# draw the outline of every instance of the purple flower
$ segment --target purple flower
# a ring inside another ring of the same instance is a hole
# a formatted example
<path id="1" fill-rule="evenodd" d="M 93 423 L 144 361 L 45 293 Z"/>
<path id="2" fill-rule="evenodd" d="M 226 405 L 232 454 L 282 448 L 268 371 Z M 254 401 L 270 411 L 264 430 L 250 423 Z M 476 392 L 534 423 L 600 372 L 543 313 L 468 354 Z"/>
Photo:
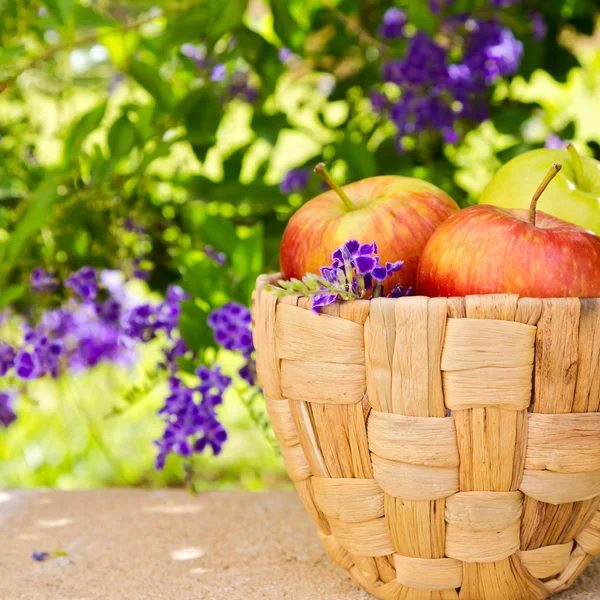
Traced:
<path id="1" fill-rule="evenodd" d="M 283 47 L 279 49 L 278 55 L 279 59 L 283 64 L 287 64 L 294 56 L 294 54 L 292 50 L 286 47 Z"/>
<path id="2" fill-rule="evenodd" d="M 31 556 L 32 559 L 39 562 L 42 562 L 48 559 L 50 555 L 48 552 L 42 551 L 34 551 Z"/>
<path id="3" fill-rule="evenodd" d="M 533 11 L 529 11 L 529 17 L 531 21 L 531 25 L 533 36 L 536 41 L 541 41 L 546 37 L 547 33 L 547 26 L 544 18 L 539 12 Z"/>
<path id="4" fill-rule="evenodd" d="M 14 411 L 14 405 L 17 395 L 15 390 L 7 389 L 0 391 L 0 425 L 7 427 L 17 419 L 16 415 Z"/>
<path id="5" fill-rule="evenodd" d="M 187 410 L 188 406 L 194 402 L 194 391 L 186 386 L 178 377 L 170 377 L 169 380 L 170 395 L 166 398 L 164 407 L 159 410 L 159 414 L 176 415 L 183 414 Z"/>
<path id="6" fill-rule="evenodd" d="M 405 12 L 398 8 L 394 7 L 387 10 L 383 18 L 382 24 L 379 29 L 379 33 L 386 39 L 395 39 L 403 36 L 403 30 L 407 20 Z"/>
<path id="7" fill-rule="evenodd" d="M 295 192 L 300 192 L 304 190 L 309 180 L 311 173 L 310 169 L 292 169 L 286 173 L 282 181 L 279 186 L 280 191 L 284 194 L 291 194 Z"/>
<path id="8" fill-rule="evenodd" d="M 96 297 L 98 290 L 97 274 L 95 269 L 91 267 L 84 267 L 72 274 L 65 282 L 65 287 L 70 288 L 84 300 L 92 300 Z"/>
<path id="9" fill-rule="evenodd" d="M 220 367 L 216 366 L 211 369 L 204 365 L 197 368 L 196 373 L 200 380 L 200 384 L 198 389 L 202 396 L 203 400 L 207 400 L 211 403 L 220 404 L 222 400 L 222 395 L 231 383 L 231 378 L 221 373 Z M 220 399 L 215 402 L 216 397 Z"/>
<path id="10" fill-rule="evenodd" d="M 200 70 L 207 67 L 209 62 L 206 55 L 206 48 L 202 45 L 195 45 L 191 43 L 186 43 L 181 46 L 180 50 L 182 54 L 193 61 Z"/>
<path id="11" fill-rule="evenodd" d="M 210 75 L 210 80 L 214 82 L 219 82 L 224 80 L 227 74 L 227 70 L 225 64 L 219 63 L 212 68 Z"/>
<path id="12" fill-rule="evenodd" d="M 185 342 L 182 338 L 178 338 L 171 348 L 165 351 L 165 356 L 168 366 L 172 371 L 176 371 L 178 367 L 177 362 L 177 358 L 185 357 L 189 350 Z"/>
<path id="13" fill-rule="evenodd" d="M 215 340 L 219 345 L 228 350 L 237 351 L 248 357 L 254 349 L 250 327 L 252 321 L 250 312 L 247 307 L 235 302 L 229 302 L 223 306 L 210 312 L 207 320 L 208 324 L 213 330 Z"/>
<path id="14" fill-rule="evenodd" d="M 257 385 L 256 376 L 256 364 L 253 359 L 249 359 L 247 363 L 243 367 L 239 369 L 239 373 L 240 377 L 246 381 L 249 385 L 253 386 Z"/>
<path id="15" fill-rule="evenodd" d="M 108 90 L 108 94 L 112 96 L 119 86 L 123 83 L 125 79 L 125 75 L 122 73 L 115 73 L 112 77 L 109 83 Z"/>
<path id="16" fill-rule="evenodd" d="M 205 245 L 204 250 L 205 254 L 214 262 L 220 266 L 224 266 L 226 262 L 227 258 L 224 253 L 215 251 L 213 247 L 209 245 Z"/>
<path id="17" fill-rule="evenodd" d="M 237 71 L 232 75 L 229 87 L 229 94 L 231 98 L 238 98 L 250 103 L 256 102 L 258 95 L 257 90 L 250 85 L 248 73 L 244 71 Z"/>
<path id="18" fill-rule="evenodd" d="M 388 100 L 386 96 L 382 93 L 375 90 L 372 90 L 369 95 L 372 111 L 378 114 L 382 113 L 386 108 L 388 104 Z"/>
<path id="19" fill-rule="evenodd" d="M 0 377 L 4 376 L 14 365 L 15 353 L 12 347 L 8 344 L 0 340 Z"/>
<path id="20" fill-rule="evenodd" d="M 43 269 L 39 268 L 35 268 L 31 275 L 31 281 L 32 287 L 35 292 L 45 292 L 54 290 L 58 287 L 58 283 L 51 274 Z"/>
<path id="21" fill-rule="evenodd" d="M 195 451 L 200 452 L 204 451 L 208 445 L 210 446 L 215 456 L 221 453 L 223 445 L 227 439 L 227 432 L 217 420 L 214 420 L 209 422 L 202 436 L 195 443 L 194 447 Z"/>
<path id="22" fill-rule="evenodd" d="M 25 380 L 33 380 L 44 374 L 36 354 L 30 351 L 22 350 L 16 354 L 14 365 L 15 373 L 18 378 Z"/>
<path id="23" fill-rule="evenodd" d="M 428 3 L 430 10 L 433 14 L 439 14 L 445 6 L 450 6 L 454 4 L 456 0 L 429 0 Z"/>
<path id="24" fill-rule="evenodd" d="M 544 145 L 545 148 L 556 149 L 565 149 L 565 142 L 559 137 L 555 133 L 551 133 L 547 138 Z"/>

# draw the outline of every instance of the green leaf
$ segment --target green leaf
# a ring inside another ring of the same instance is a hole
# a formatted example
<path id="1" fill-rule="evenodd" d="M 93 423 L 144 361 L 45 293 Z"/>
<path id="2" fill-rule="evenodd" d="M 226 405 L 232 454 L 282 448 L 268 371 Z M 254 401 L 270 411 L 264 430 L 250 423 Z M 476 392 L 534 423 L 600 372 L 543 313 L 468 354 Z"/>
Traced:
<path id="1" fill-rule="evenodd" d="M 136 144 L 138 140 L 138 135 L 136 127 L 129 119 L 127 115 L 123 115 L 114 122 L 108 134 L 108 146 L 111 154 L 111 158 L 114 163 L 128 155 Z"/>
<path id="2" fill-rule="evenodd" d="M 503 105 L 492 110 L 492 120 L 497 130 L 501 133 L 511 135 L 519 135 L 522 127 L 526 120 L 531 117 L 533 110 L 540 107 L 536 104 L 532 104 L 514 103 L 513 104 Z"/>
<path id="3" fill-rule="evenodd" d="M 239 286 L 236 291 L 235 297 L 242 303 L 249 304 L 256 279 L 262 271 L 263 263 L 262 243 L 263 241 L 263 231 L 262 224 L 258 224 L 250 230 L 249 235 L 239 240 L 231 259 L 233 270 L 239 281 Z"/>
<path id="4" fill-rule="evenodd" d="M 0 243 L 0 290 L 2 282 L 7 280 L 15 265 L 15 261 L 22 256 L 25 248 L 29 244 L 52 215 L 51 207 L 58 197 L 55 182 L 49 181 L 41 185 L 29 200 L 27 209 L 6 241 Z"/>
<path id="5" fill-rule="evenodd" d="M 231 32 L 241 25 L 248 5 L 248 0 L 236 0 L 218 1 L 214 1 L 196 3 L 188 10 L 171 19 L 167 31 L 171 43 L 192 41 L 196 39 L 200 30 L 207 39 L 210 46 L 223 35 Z"/>
<path id="6" fill-rule="evenodd" d="M 70 129 L 65 140 L 63 152 L 63 165 L 66 167 L 71 161 L 79 155 L 82 145 L 87 137 L 99 126 L 103 119 L 107 106 L 107 102 L 103 102 L 82 116 Z"/>
<path id="7" fill-rule="evenodd" d="M 27 285 L 21 284 L 13 284 L 4 289 L 0 294 L 0 310 L 8 306 L 23 297 L 27 291 L 29 289 Z"/>
<path id="8" fill-rule="evenodd" d="M 56 21 L 62 25 L 66 25 L 68 21 L 74 6 L 74 0 L 44 0 L 44 3 L 48 9 L 49 13 L 53 16 Z"/>
<path id="9" fill-rule="evenodd" d="M 513 158 L 519 155 L 532 149 L 534 146 L 524 142 L 520 142 L 501 151 L 497 153 L 497 157 L 503 164 L 507 162 Z"/>
<path id="10" fill-rule="evenodd" d="M 168 110 L 172 107 L 175 101 L 169 83 L 162 79 L 157 68 L 134 57 L 129 64 L 129 73 L 155 100 L 158 105 L 162 108 Z"/>
<path id="11" fill-rule="evenodd" d="M 115 24 L 115 20 L 100 12 L 92 6 L 86 6 L 79 4 L 75 4 L 73 11 L 73 15 L 75 22 L 78 27 L 85 28 L 109 27 Z"/>
<path id="12" fill-rule="evenodd" d="M 181 302 L 181 312 L 179 322 L 179 330 L 182 337 L 188 346 L 192 351 L 197 352 L 206 347 L 214 344 L 212 331 L 207 324 L 208 313 L 203 310 L 192 300 Z"/>
<path id="13" fill-rule="evenodd" d="M 299 30 L 298 26 L 293 19 L 290 14 L 287 0 L 271 0 L 271 6 L 273 17 L 273 27 L 275 32 L 281 41 L 287 46 L 294 47 L 294 39 L 295 33 Z"/>
<path id="14" fill-rule="evenodd" d="M 367 148 L 365 143 L 351 141 L 346 137 L 343 142 L 337 146 L 336 157 L 344 160 L 348 166 L 348 181 L 355 181 L 376 175 L 377 171 L 377 167 L 375 159 L 373 155 Z"/>
<path id="15" fill-rule="evenodd" d="M 183 119 L 187 132 L 187 138 L 199 160 L 203 162 L 209 149 L 216 143 L 216 135 L 223 112 L 218 100 L 213 90 L 209 88 L 200 88 L 190 93 L 180 104 L 178 112 L 183 115 Z"/>
<path id="16" fill-rule="evenodd" d="M 428 3 L 422 0 L 409 0 L 406 9 L 408 20 L 414 24 L 419 29 L 421 29 L 432 35 L 436 32 L 437 20 L 429 8 Z"/>
<path id="17" fill-rule="evenodd" d="M 182 222 L 182 226 L 191 231 L 198 234 L 202 238 L 202 242 L 210 245 L 217 251 L 223 252 L 230 257 L 236 245 L 237 239 L 237 235 L 234 225 L 226 218 L 219 216 L 206 214 L 205 203 L 197 201 L 190 201 L 183 207 Z"/>

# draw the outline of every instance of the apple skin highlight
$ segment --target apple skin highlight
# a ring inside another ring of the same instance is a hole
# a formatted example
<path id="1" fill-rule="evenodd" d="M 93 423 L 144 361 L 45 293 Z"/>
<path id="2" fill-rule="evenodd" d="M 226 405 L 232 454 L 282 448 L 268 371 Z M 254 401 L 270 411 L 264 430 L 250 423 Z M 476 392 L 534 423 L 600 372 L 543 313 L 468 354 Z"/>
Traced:
<path id="1" fill-rule="evenodd" d="M 418 294 L 433 297 L 465 296 L 472 294 L 513 293 L 525 297 L 600 297 L 600 238 L 591 232 L 539 211 L 536 212 L 536 226 L 530 225 L 528 211 L 519 209 L 505 209 L 487 205 L 480 205 L 467 208 L 454 215 L 442 224 L 429 240 L 423 252 L 418 269 L 416 290 Z"/>
<path id="2" fill-rule="evenodd" d="M 320 267 L 330 265 L 332 253 L 349 239 L 356 239 L 363 243 L 377 242 L 382 263 L 403 260 L 405 266 L 385 283 L 391 286 L 414 287 L 419 258 L 428 239 L 440 224 L 459 210 L 457 204 L 444 192 L 435 186 L 417 179 L 393 176 L 380 176 L 366 179 L 344 186 L 343 190 L 357 208 L 351 211 L 335 191 L 327 191 L 302 206 L 291 218 L 283 236 L 280 254 L 281 271 L 284 279 L 301 278 L 307 273 L 320 274 Z"/>

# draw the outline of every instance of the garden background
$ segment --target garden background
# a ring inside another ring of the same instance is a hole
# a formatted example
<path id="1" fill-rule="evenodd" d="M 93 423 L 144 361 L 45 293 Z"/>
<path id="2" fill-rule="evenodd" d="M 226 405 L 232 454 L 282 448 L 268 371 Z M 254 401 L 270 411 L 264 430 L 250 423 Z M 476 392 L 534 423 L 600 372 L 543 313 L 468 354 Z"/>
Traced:
<path id="1" fill-rule="evenodd" d="M 0 29 L 0 486 L 51 486 L 77 488 L 117 485 L 263 488 L 287 483 L 266 416 L 263 397 L 253 383 L 252 356 L 223 348 L 208 322 L 210 313 L 233 301 L 249 307 L 256 275 L 277 270 L 279 241 L 290 214 L 323 188 L 311 168 L 323 159 L 341 183 L 385 173 L 425 178 L 447 191 L 462 207 L 475 202 L 496 168 L 522 151 L 572 139 L 580 152 L 600 158 L 600 31 L 595 27 L 599 5 L 593 0 L 399 0 L 393 3 L 374 0 L 192 0 L 185 2 L 82 0 L 1 0 Z M 163 469 L 156 469 L 157 445 L 170 417 L 157 412 L 183 389 L 205 404 L 201 366 L 225 377 L 210 422 L 182 432 L 196 447 L 173 446 Z"/>

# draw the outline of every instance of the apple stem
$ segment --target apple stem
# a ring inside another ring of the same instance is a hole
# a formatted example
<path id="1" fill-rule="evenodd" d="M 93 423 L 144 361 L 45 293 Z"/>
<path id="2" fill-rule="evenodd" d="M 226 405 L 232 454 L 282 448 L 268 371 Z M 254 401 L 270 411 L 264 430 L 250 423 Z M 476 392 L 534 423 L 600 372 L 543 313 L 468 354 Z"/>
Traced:
<path id="1" fill-rule="evenodd" d="M 325 164 L 321 162 L 322 163 L 317 164 L 314 170 L 329 186 L 332 190 L 336 192 L 350 211 L 358 210 L 356 206 L 345 192 L 342 187 L 333 180 L 330 173 Z"/>
<path id="2" fill-rule="evenodd" d="M 581 187 L 585 189 L 586 185 L 585 176 L 583 171 L 583 167 L 581 157 L 576 149 L 572 143 L 567 143 L 566 147 L 570 155 L 574 172 L 575 179 L 575 183 Z"/>
<path id="3" fill-rule="evenodd" d="M 529 212 L 529 222 L 532 226 L 536 226 L 536 209 L 538 200 L 554 177 L 558 174 L 562 167 L 562 164 L 553 164 L 552 166 L 538 187 L 533 196 L 531 202 Z"/>

